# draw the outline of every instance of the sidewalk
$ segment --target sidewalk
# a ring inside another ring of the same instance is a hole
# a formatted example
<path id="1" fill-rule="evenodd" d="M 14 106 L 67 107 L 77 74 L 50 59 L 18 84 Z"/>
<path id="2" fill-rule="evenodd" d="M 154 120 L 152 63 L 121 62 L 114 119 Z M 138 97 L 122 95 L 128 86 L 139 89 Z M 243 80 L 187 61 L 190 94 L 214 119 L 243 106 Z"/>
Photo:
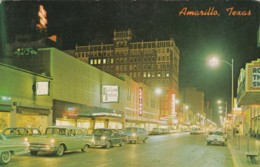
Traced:
<path id="1" fill-rule="evenodd" d="M 248 159 L 247 158 L 245 153 L 248 151 L 252 151 L 254 146 L 255 146 L 255 141 L 258 139 L 251 137 L 249 137 L 245 135 L 239 135 L 241 136 L 236 136 L 229 138 L 228 143 L 228 147 L 231 153 L 234 166 L 235 167 L 260 167 L 260 156 L 256 158 L 257 160 L 257 164 L 252 164 L 250 160 Z"/>

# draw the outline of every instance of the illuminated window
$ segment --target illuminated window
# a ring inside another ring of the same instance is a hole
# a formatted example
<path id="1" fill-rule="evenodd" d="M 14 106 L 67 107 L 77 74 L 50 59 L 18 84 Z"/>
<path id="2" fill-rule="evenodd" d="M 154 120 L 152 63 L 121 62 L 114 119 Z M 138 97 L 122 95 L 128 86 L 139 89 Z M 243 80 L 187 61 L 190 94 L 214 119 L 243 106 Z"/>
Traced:
<path id="1" fill-rule="evenodd" d="M 113 64 L 114 64 L 114 59 L 112 57 L 110 63 Z"/>
<path id="2" fill-rule="evenodd" d="M 106 59 L 103 59 L 103 64 L 106 64 Z"/>
<path id="3" fill-rule="evenodd" d="M 94 59 L 94 64 L 97 64 L 97 59 Z"/>
<path id="4" fill-rule="evenodd" d="M 93 64 L 93 59 L 91 59 L 90 62 L 90 64 Z"/>
<path id="5" fill-rule="evenodd" d="M 101 59 L 98 59 L 98 64 L 101 64 Z"/>
<path id="6" fill-rule="evenodd" d="M 157 77 L 161 77 L 161 73 L 159 71 L 157 74 Z"/>
<path id="7" fill-rule="evenodd" d="M 169 71 L 166 71 L 166 77 L 169 77 Z"/>
<path id="8" fill-rule="evenodd" d="M 146 72 L 144 72 L 143 75 L 144 79 L 146 76 Z"/>
<path id="9" fill-rule="evenodd" d="M 148 78 L 152 77 L 151 76 L 150 72 L 148 72 L 147 75 Z"/>

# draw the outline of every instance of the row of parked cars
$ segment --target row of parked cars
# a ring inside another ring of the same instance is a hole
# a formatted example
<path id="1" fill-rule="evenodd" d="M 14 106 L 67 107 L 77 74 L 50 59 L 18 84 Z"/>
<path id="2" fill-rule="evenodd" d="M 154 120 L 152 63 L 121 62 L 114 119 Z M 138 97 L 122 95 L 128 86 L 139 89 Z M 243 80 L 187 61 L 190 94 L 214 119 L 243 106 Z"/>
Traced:
<path id="1" fill-rule="evenodd" d="M 45 133 L 41 134 L 40 130 L 36 128 L 7 128 L 1 133 L 0 138 L 0 164 L 7 164 L 11 160 L 11 156 L 14 155 L 25 154 L 30 152 L 31 155 L 36 155 L 40 152 L 48 152 L 52 153 L 57 156 L 62 156 L 65 151 L 78 150 L 85 152 L 88 148 L 93 147 L 103 147 L 108 149 L 112 146 L 119 145 L 117 146 L 122 146 L 126 143 L 136 143 L 140 141 L 144 143 L 148 139 L 148 135 L 147 131 L 143 128 L 135 127 L 129 127 L 122 131 L 117 130 L 113 129 L 104 128 L 94 129 L 92 134 L 88 134 L 85 128 L 76 127 L 68 126 L 51 126 L 45 129 Z"/>

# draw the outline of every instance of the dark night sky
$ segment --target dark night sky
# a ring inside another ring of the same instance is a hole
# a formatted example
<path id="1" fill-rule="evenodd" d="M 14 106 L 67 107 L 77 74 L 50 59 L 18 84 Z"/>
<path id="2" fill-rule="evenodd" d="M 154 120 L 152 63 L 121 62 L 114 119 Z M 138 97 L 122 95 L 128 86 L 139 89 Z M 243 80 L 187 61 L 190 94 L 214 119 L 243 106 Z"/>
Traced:
<path id="1" fill-rule="evenodd" d="M 166 40 L 173 38 L 180 51 L 180 88 L 187 86 L 195 86 L 200 90 L 205 91 L 205 99 L 213 103 L 217 98 L 226 99 L 230 105 L 231 83 L 231 67 L 223 63 L 218 69 L 210 69 L 206 64 L 206 59 L 212 54 L 217 54 L 224 60 L 231 62 L 232 57 L 234 61 L 235 81 L 234 86 L 238 85 L 236 81 L 240 70 L 247 63 L 260 57 L 260 48 L 257 48 L 257 31 L 259 24 L 259 2 L 249 1 L 225 1 L 205 0 L 193 2 L 177 1 L 114 1 L 107 2 L 103 1 L 53 1 L 5 2 L 6 17 L 5 20 L 7 27 L 8 40 L 12 40 L 14 35 L 20 33 L 31 32 L 34 27 L 35 23 L 38 23 L 37 13 L 39 4 L 43 4 L 47 12 L 48 26 L 48 34 L 57 34 L 63 36 L 64 49 L 74 49 L 76 42 L 80 45 L 91 43 L 91 44 L 112 43 L 113 33 L 114 30 L 126 30 L 131 27 L 134 37 L 134 41 Z M 179 16 L 179 12 L 185 7 L 191 10 L 205 10 L 211 7 L 219 12 L 221 16 Z M 233 7 L 237 10 L 251 10 L 251 16 L 229 16 L 225 8 Z"/>

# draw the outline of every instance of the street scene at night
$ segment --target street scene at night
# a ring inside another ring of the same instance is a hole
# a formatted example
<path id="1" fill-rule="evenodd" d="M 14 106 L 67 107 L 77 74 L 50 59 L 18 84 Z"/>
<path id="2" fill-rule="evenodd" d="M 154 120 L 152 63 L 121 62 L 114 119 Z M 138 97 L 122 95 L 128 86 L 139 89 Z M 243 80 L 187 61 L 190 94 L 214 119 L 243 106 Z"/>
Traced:
<path id="1" fill-rule="evenodd" d="M 260 166 L 260 29 L 260 2 L 256 0 L 236 0 L 232 1 L 200 0 L 183 1 L 179 0 L 167 1 L 94 1 L 90 0 L 58 1 L 41 0 L 37 1 L 9 0 L 0 0 L 0 145 L 0 166 L 13 167 L 72 167 L 76 166 L 119 167 L 169 167 L 249 167 Z"/>

